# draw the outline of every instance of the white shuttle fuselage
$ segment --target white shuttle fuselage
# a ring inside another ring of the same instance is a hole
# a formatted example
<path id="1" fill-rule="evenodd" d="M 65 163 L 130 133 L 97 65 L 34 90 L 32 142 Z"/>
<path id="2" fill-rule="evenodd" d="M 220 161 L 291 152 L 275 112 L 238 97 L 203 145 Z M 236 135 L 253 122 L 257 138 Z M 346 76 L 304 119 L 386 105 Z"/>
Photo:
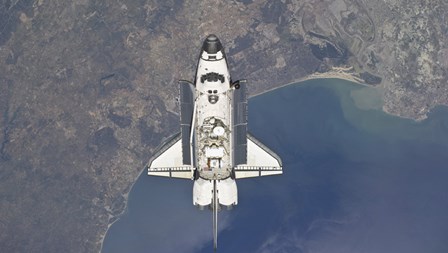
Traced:
<path id="1" fill-rule="evenodd" d="M 282 165 L 279 157 L 247 132 L 247 89 L 245 81 L 232 82 L 227 63 L 224 50 L 218 38 L 214 35 L 209 35 L 204 42 L 199 59 L 194 84 L 186 81 L 180 81 L 180 92 L 181 132 L 168 139 L 159 149 L 148 164 L 148 175 L 161 176 L 177 178 L 186 178 L 194 180 L 193 193 L 193 204 L 201 209 L 208 206 L 213 212 L 213 219 L 214 247 L 217 247 L 217 214 L 223 205 L 229 209 L 238 203 L 236 179 L 241 178 L 282 174 Z"/>

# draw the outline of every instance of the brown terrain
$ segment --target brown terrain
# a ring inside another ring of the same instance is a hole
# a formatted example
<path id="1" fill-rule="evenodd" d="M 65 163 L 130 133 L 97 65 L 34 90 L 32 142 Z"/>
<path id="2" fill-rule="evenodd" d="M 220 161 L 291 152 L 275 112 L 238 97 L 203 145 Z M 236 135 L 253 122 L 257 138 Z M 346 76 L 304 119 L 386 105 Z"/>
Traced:
<path id="1" fill-rule="evenodd" d="M 0 162 L 0 247 L 3 252 L 99 252 L 108 225 L 116 219 L 126 206 L 127 193 L 162 139 L 177 131 L 179 125 L 176 100 L 178 79 L 193 79 L 197 59 L 202 41 L 208 33 L 216 33 L 226 48 L 233 79 L 247 78 L 251 96 L 311 76 L 346 78 L 377 87 L 383 94 L 384 110 L 391 114 L 423 121 L 431 107 L 448 104 L 448 2 L 441 0 L 387 1 L 383 0 L 219 1 L 164 1 L 160 0 L 116 1 L 83 0 L 75 1 L 37 0 L 1 0 L 0 5 Z"/>

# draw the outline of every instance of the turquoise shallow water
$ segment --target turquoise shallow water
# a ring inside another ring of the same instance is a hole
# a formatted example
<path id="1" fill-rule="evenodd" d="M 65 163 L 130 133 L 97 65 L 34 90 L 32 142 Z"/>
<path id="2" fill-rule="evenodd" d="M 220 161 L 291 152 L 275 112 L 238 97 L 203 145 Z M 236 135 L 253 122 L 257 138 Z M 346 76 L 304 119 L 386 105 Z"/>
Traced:
<path id="1" fill-rule="evenodd" d="M 418 122 L 387 115 L 378 109 L 381 105 L 381 98 L 372 98 L 372 93 L 364 87 L 339 79 L 320 79 L 282 88 L 251 99 L 249 105 L 249 130 L 283 158 L 284 172 L 283 176 L 238 180 L 239 204 L 234 210 L 220 213 L 219 251 L 224 252 L 448 252 L 448 214 L 448 118 L 448 111 L 445 107 L 435 108 L 426 121 Z M 142 173 L 130 194 L 127 213 L 113 225 L 106 236 L 103 252 L 211 252 L 211 212 L 197 210 L 192 205 L 192 181 L 148 177 Z"/>

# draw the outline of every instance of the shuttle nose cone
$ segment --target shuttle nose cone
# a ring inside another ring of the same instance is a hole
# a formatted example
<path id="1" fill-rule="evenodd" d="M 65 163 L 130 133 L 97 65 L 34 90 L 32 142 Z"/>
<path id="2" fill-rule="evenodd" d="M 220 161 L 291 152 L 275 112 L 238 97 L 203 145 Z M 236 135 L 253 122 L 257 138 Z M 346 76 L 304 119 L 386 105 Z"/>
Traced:
<path id="1" fill-rule="evenodd" d="M 203 50 L 207 52 L 209 54 L 215 54 L 221 50 L 222 49 L 222 45 L 216 35 L 212 34 L 206 38 L 206 39 L 203 44 Z"/>

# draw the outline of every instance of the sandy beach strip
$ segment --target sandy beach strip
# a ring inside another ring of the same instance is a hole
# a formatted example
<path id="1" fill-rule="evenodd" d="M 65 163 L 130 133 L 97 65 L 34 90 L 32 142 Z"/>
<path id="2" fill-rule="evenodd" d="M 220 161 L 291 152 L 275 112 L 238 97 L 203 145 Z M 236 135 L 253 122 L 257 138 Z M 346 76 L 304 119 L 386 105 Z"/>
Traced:
<path id="1" fill-rule="evenodd" d="M 353 74 L 342 72 L 350 69 L 334 69 L 333 71 L 322 73 L 314 73 L 309 75 L 302 78 L 297 79 L 285 84 L 266 90 L 258 93 L 252 94 L 248 97 L 253 97 L 261 95 L 283 87 L 303 82 L 308 80 L 321 79 L 341 79 L 356 83 L 366 87 L 372 87 L 367 84 L 360 78 L 353 75 L 351 75 Z"/>

